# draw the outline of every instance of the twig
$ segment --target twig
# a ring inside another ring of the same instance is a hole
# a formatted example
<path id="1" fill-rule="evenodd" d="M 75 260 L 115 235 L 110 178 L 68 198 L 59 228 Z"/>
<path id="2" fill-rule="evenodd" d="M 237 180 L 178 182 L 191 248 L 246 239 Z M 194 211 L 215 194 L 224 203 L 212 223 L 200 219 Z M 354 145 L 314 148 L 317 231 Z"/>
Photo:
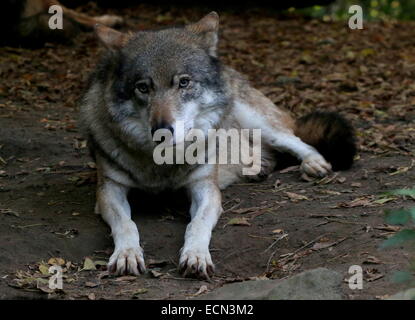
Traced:
<path id="1" fill-rule="evenodd" d="M 92 172 L 95 170 L 89 169 L 76 169 L 78 170 L 73 170 L 59 171 L 55 171 L 41 172 L 44 174 L 69 174 L 81 172 Z"/>
<path id="2" fill-rule="evenodd" d="M 269 237 L 259 236 L 251 234 L 248 234 L 248 237 L 255 238 L 263 239 L 268 240 L 272 240 L 275 238 L 273 237 Z"/>
<path id="3" fill-rule="evenodd" d="M 288 235 L 288 233 L 285 233 L 279 237 L 265 250 L 264 251 L 263 253 L 267 252 L 269 250 L 277 243 L 281 240 L 287 237 Z"/>
<path id="4" fill-rule="evenodd" d="M 326 217 L 325 218 L 326 220 L 330 222 L 335 222 L 345 224 L 363 225 L 365 225 L 368 223 L 359 222 L 345 221 L 337 219 L 333 219 Z"/>
<path id="5" fill-rule="evenodd" d="M 261 215 L 266 213 L 272 209 L 273 209 L 273 207 L 269 207 L 258 211 L 249 218 L 251 220 Z M 277 209 L 280 207 L 275 208 Z"/>
<path id="6" fill-rule="evenodd" d="M 344 215 L 332 214 L 309 214 L 309 216 L 307 217 L 314 218 L 320 218 L 337 217 L 344 217 Z"/>
<path id="7" fill-rule="evenodd" d="M 223 213 L 224 214 L 225 214 L 234 210 L 241 205 L 242 202 L 240 202 L 236 204 L 230 208 L 225 210 Z"/>
<path id="8" fill-rule="evenodd" d="M 275 240 L 264 252 L 264 253 L 269 250 L 274 246 L 281 240 L 287 237 L 288 235 L 288 233 L 285 233 Z M 277 251 L 277 249 L 273 251 L 273 252 L 269 258 L 267 262 L 266 272 L 269 272 L 270 262 L 271 264 L 272 259 L 275 255 Z"/>
<path id="9" fill-rule="evenodd" d="M 16 226 L 12 225 L 12 227 L 15 227 L 23 229 L 26 228 L 38 226 L 45 226 L 45 224 L 43 224 L 37 223 L 39 224 L 34 224 L 22 226 Z"/>
<path id="10" fill-rule="evenodd" d="M 307 243 L 298 249 L 291 253 L 286 254 L 283 258 L 285 259 L 286 258 L 294 256 L 297 253 L 306 248 L 312 244 L 316 242 L 320 239 L 326 236 L 326 234 L 324 234 Z"/>

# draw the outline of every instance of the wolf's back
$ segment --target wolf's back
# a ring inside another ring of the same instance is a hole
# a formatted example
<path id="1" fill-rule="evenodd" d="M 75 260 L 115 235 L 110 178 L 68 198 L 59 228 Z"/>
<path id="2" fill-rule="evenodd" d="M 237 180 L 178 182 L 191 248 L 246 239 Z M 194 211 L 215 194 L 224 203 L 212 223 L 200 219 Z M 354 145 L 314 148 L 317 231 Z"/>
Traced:
<path id="1" fill-rule="evenodd" d="M 350 123 L 343 117 L 339 114 L 334 112 L 323 112 L 317 111 L 299 118 L 296 122 L 295 134 L 301 138 L 306 143 L 316 148 L 332 166 L 333 170 L 344 170 L 348 169 L 352 166 L 354 157 L 357 150 L 354 130 Z"/>

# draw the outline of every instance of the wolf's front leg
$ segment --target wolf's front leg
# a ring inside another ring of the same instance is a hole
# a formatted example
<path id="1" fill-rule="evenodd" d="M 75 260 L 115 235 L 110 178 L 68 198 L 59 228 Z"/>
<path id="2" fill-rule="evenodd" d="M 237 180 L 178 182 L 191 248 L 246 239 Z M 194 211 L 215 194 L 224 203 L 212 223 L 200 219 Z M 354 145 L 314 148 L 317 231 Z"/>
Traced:
<path id="1" fill-rule="evenodd" d="M 191 197 L 191 207 L 190 211 L 191 217 L 191 221 L 186 228 L 184 245 L 181 250 L 180 259 L 180 270 L 186 275 L 190 274 L 209 279 L 209 275 L 213 275 L 214 267 L 209 250 L 209 245 L 212 231 L 215 226 L 222 211 L 221 202 L 221 194 L 216 182 L 211 179 L 201 179 L 190 184 L 189 189 Z"/>
<path id="2" fill-rule="evenodd" d="M 129 274 L 138 275 L 145 272 L 145 266 L 142 248 L 140 246 L 140 242 L 138 230 L 136 225 L 131 219 L 131 212 L 127 197 L 128 188 L 107 178 L 101 178 L 97 190 L 97 204 L 96 209 L 111 228 L 115 246 L 114 252 L 110 258 L 108 266 L 109 271 L 118 275 L 125 274 Z"/>
<path id="3" fill-rule="evenodd" d="M 301 162 L 301 170 L 306 173 L 312 176 L 319 177 L 323 177 L 327 175 L 331 170 L 331 166 L 317 150 L 313 147 L 305 143 L 298 137 L 291 133 L 285 132 L 278 132 L 276 129 L 276 132 L 272 132 L 270 135 L 265 137 L 269 141 L 270 145 L 274 147 L 279 150 L 288 152 L 297 157 Z"/>

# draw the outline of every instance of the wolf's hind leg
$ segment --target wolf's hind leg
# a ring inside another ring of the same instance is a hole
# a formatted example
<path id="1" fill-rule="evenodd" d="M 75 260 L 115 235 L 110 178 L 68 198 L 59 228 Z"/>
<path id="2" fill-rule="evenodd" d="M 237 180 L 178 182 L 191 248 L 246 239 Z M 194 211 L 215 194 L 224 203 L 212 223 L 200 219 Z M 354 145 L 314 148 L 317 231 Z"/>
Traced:
<path id="1" fill-rule="evenodd" d="M 109 261 L 108 268 L 109 271 L 118 275 L 125 274 L 131 274 L 138 275 L 145 272 L 145 266 L 142 248 L 140 246 L 140 242 L 138 230 L 136 225 L 131 219 L 131 212 L 127 197 L 128 188 L 107 178 L 100 177 L 97 192 L 97 202 L 96 209 L 102 216 L 102 217 L 110 227 L 114 241 L 115 247 L 114 251 Z"/>
<path id="2" fill-rule="evenodd" d="M 214 267 L 209 250 L 209 246 L 212 230 L 215 226 L 222 211 L 221 202 L 221 193 L 216 183 L 209 179 L 201 179 L 190 184 L 189 189 L 191 200 L 191 207 L 190 211 L 191 217 L 191 221 L 186 228 L 184 245 L 180 252 L 179 268 L 183 272 L 185 276 L 190 274 L 209 279 L 209 277 L 214 271 Z"/>

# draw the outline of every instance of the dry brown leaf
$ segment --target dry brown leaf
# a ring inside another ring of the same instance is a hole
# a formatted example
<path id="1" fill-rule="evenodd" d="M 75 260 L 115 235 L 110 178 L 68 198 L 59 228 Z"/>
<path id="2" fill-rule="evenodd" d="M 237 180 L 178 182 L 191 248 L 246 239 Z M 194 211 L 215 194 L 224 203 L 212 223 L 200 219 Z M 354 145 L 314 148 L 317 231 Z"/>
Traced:
<path id="1" fill-rule="evenodd" d="M 311 200 L 306 196 L 295 193 L 286 191 L 284 193 L 287 195 L 292 202 L 297 202 L 303 200 Z"/>
<path id="2" fill-rule="evenodd" d="M 137 280 L 137 277 L 135 276 L 122 276 L 115 279 L 116 282 L 122 282 L 126 281 L 131 282 Z"/>
<path id="3" fill-rule="evenodd" d="M 349 202 L 343 202 L 339 203 L 335 206 L 332 208 L 352 208 L 362 206 L 364 207 L 373 206 L 373 204 L 372 202 L 374 198 L 373 196 L 362 196 L 364 197 L 359 197 L 354 199 Z"/>
<path id="4" fill-rule="evenodd" d="M 49 259 L 48 262 L 49 265 L 57 265 L 61 266 L 65 265 L 65 260 L 61 258 L 57 257 L 53 257 Z"/>
<path id="5" fill-rule="evenodd" d="M 96 297 L 94 293 L 89 293 L 87 297 L 88 297 L 89 300 L 96 300 Z"/>
<path id="6" fill-rule="evenodd" d="M 82 270 L 88 271 L 91 270 L 96 270 L 95 264 L 92 259 L 91 259 L 87 257 L 86 257 L 84 261 L 83 268 Z"/>
<path id="7" fill-rule="evenodd" d="M 383 262 L 374 256 L 370 256 L 370 255 L 366 257 L 365 261 L 363 261 L 363 264 L 380 264 Z"/>
<path id="8" fill-rule="evenodd" d="M 99 286 L 100 284 L 101 283 L 91 282 L 87 281 L 86 283 L 85 281 L 85 287 L 93 288 Z"/>
<path id="9" fill-rule="evenodd" d="M 228 221 L 225 226 L 230 225 L 245 226 L 249 226 L 251 225 L 247 220 L 245 217 L 240 217 L 236 218 L 233 218 Z"/>
<path id="10" fill-rule="evenodd" d="M 195 297 L 200 295 L 208 291 L 208 289 L 206 285 L 202 285 L 196 293 L 191 296 L 194 296 Z"/>

